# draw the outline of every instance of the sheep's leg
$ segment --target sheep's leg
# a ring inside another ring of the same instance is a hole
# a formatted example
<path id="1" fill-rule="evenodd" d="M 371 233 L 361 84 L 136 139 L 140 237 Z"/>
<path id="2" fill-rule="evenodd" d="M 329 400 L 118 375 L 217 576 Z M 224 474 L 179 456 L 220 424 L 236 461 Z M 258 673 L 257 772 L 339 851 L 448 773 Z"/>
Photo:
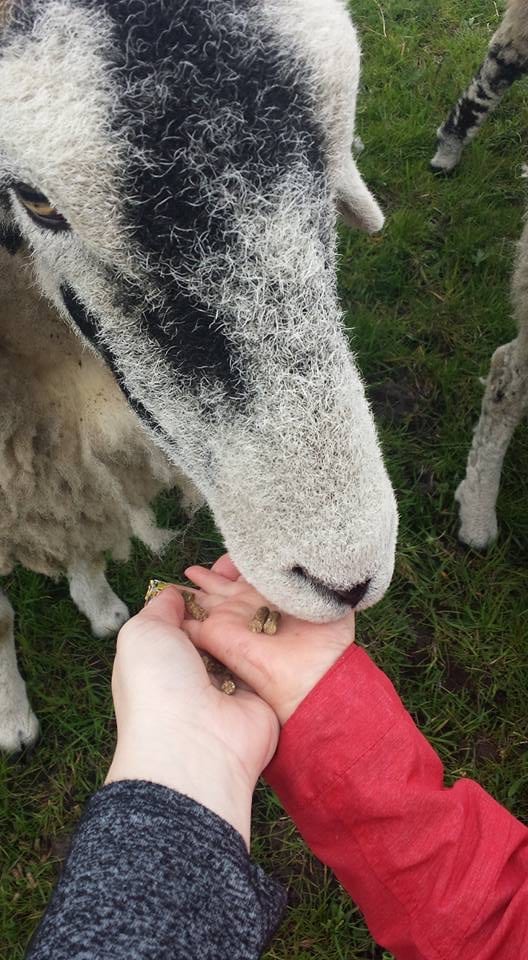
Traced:
<path id="1" fill-rule="evenodd" d="M 475 76 L 437 132 L 437 150 L 431 162 L 432 169 L 446 174 L 451 172 L 459 162 L 464 146 L 473 139 L 491 111 L 496 107 L 504 94 L 517 78 L 528 72 L 528 6 L 517 2 L 511 5 L 498 29 L 492 38 L 487 56 Z"/>
<path id="2" fill-rule="evenodd" d="M 496 506 L 503 460 L 515 428 L 528 410 L 528 326 L 515 341 L 498 348 L 492 358 L 490 370 L 487 378 L 480 419 L 477 425 L 468 459 L 466 476 L 456 491 L 455 497 L 460 506 L 460 539 L 472 547 L 483 549 L 495 540 L 497 533 Z"/>
<path id="3" fill-rule="evenodd" d="M 14 617 L 12 608 L 6 596 L 0 591 L 0 750 L 13 753 L 32 746 L 38 738 L 39 725 L 28 700 L 25 683 L 18 670 L 14 639 Z"/>
<path id="4" fill-rule="evenodd" d="M 141 508 L 137 508 L 131 512 L 131 524 L 134 535 L 142 542 L 154 553 L 162 553 L 176 536 L 176 531 L 158 527 L 156 521 L 154 514 L 151 508 L 147 506 Z"/>
<path id="5" fill-rule="evenodd" d="M 71 597 L 78 608 L 89 619 L 94 635 L 101 637 L 115 634 L 129 617 L 129 612 L 126 606 L 112 590 L 106 579 L 105 574 L 104 564 L 100 562 L 80 560 L 68 568 L 69 589 Z"/>

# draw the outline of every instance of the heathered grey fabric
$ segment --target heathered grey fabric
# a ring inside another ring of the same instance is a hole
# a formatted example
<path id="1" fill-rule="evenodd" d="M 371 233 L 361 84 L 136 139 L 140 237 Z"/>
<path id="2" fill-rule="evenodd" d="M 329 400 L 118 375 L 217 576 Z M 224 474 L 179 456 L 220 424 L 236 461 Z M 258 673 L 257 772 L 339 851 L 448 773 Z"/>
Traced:
<path id="1" fill-rule="evenodd" d="M 163 786 L 139 781 L 124 781 L 104 787 L 90 800 L 74 838 L 68 860 L 45 915 L 28 950 L 25 960 L 154 960 L 178 958 L 182 960 L 248 960 L 259 957 L 278 924 L 285 905 L 285 895 L 281 887 L 250 861 L 242 837 L 226 822 L 196 802 Z"/>

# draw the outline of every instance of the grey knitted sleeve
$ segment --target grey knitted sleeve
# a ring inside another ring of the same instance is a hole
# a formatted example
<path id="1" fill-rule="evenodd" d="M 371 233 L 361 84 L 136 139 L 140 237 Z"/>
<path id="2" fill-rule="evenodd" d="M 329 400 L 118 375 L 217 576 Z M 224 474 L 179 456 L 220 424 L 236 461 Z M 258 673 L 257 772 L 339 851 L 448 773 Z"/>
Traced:
<path id="1" fill-rule="evenodd" d="M 190 960 L 252 960 L 259 957 L 276 928 L 286 903 L 283 889 L 250 860 L 241 836 L 217 815 L 187 797 L 159 785 L 138 781 L 124 781 L 104 787 L 89 802 L 72 843 L 70 854 L 51 901 L 26 955 L 26 960 Z"/>

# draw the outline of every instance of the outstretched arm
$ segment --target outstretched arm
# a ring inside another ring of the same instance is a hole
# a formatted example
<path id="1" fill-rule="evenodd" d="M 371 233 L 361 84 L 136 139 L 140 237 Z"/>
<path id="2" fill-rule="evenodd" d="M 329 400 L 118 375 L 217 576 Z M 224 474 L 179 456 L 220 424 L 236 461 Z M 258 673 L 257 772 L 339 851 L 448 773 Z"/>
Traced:
<path id="1" fill-rule="evenodd" d="M 211 571 L 191 567 L 187 574 L 200 586 L 199 601 L 210 610 L 210 617 L 201 624 L 184 623 L 198 645 L 220 659 L 274 707 L 283 725 L 278 750 L 265 775 L 315 854 L 332 869 L 363 912 L 373 936 L 400 960 L 512 960 L 528 955 L 528 830 L 475 783 L 464 779 L 449 789 L 444 786 L 442 764 L 410 717 L 389 680 L 360 648 L 353 644 L 353 619 L 319 626 L 284 617 L 276 637 L 250 634 L 247 628 L 248 615 L 264 601 L 239 576 L 226 557 Z"/>
<path id="2" fill-rule="evenodd" d="M 179 627 L 184 605 L 176 589 L 166 590 L 121 630 L 114 669 L 113 692 L 118 728 L 118 742 L 106 785 L 89 803 L 73 841 L 71 852 L 49 907 L 29 949 L 28 960 L 82 960 L 107 957 L 116 960 L 168 960 L 175 957 L 184 960 L 257 960 L 274 930 L 284 907 L 284 892 L 248 859 L 251 798 L 257 777 L 276 747 L 278 723 L 271 709 L 251 692 L 240 690 L 231 698 L 216 689 L 193 645 Z"/>
<path id="3" fill-rule="evenodd" d="M 511 960 L 528 954 L 528 830 L 473 781 L 460 779 L 451 789 L 444 786 L 442 764 L 403 706 L 393 686 L 362 649 L 352 646 L 295 712 L 282 731 L 278 752 L 265 774 L 314 853 L 333 869 L 343 885 L 360 907 L 375 939 L 402 960 Z"/>

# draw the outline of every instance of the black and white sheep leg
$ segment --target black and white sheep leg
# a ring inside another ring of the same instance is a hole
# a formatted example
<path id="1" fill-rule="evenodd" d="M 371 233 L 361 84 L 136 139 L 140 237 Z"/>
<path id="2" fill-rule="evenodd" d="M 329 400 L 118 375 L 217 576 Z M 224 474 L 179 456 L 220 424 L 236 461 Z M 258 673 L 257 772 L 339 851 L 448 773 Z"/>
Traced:
<path id="1" fill-rule="evenodd" d="M 516 80 L 528 72 L 528 5 L 517 0 L 511 0 L 503 20 L 491 40 L 488 53 L 472 81 L 460 97 L 448 117 L 437 130 L 437 149 L 430 166 L 435 172 L 447 174 L 451 173 L 459 163 L 464 148 L 476 135 L 488 116 L 496 107 L 505 93 Z"/>

